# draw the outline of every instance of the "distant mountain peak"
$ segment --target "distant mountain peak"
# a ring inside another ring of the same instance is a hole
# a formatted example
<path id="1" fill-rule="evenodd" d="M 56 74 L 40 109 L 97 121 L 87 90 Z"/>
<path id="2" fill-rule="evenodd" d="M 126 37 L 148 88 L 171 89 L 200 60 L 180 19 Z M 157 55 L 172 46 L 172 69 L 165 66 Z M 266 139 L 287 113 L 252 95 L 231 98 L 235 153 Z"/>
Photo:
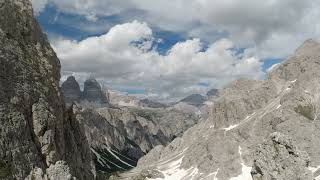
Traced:
<path id="1" fill-rule="evenodd" d="M 320 42 L 317 40 L 313 39 L 309 39 L 307 40 L 296 50 L 294 55 L 314 55 L 315 53 L 320 51 Z"/>
<path id="2" fill-rule="evenodd" d="M 192 105 L 196 106 L 200 106 L 204 104 L 203 103 L 206 101 L 206 97 L 200 94 L 192 94 L 188 96 L 181 100 L 179 101 L 182 102 Z"/>

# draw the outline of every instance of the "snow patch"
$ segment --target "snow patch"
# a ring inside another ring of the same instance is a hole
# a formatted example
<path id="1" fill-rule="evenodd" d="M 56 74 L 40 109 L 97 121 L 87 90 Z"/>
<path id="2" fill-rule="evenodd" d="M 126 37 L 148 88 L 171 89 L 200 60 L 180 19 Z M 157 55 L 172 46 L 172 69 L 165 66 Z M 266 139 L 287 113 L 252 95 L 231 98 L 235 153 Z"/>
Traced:
<path id="1" fill-rule="evenodd" d="M 232 125 L 226 128 L 222 128 L 226 131 L 229 131 L 239 126 L 239 124 L 234 124 L 236 125 Z"/>
<path id="2" fill-rule="evenodd" d="M 276 109 L 278 109 L 283 105 L 279 104 Z"/>
<path id="3" fill-rule="evenodd" d="M 316 167 L 308 167 L 308 171 L 309 169 L 312 173 L 313 174 L 320 169 L 320 165 Z M 314 177 L 314 180 L 320 180 L 320 175 L 316 177 Z"/>
<path id="4" fill-rule="evenodd" d="M 107 165 L 106 161 L 101 157 L 101 155 L 92 148 L 90 148 L 93 153 L 94 153 L 96 157 L 98 162 L 99 162 L 99 164 L 103 166 Z"/>
<path id="5" fill-rule="evenodd" d="M 188 169 L 186 169 L 180 168 L 184 157 L 184 153 L 187 148 L 180 153 L 168 159 L 161 162 L 158 162 L 156 168 L 159 171 L 164 175 L 164 178 L 149 179 L 147 178 L 149 180 L 188 180 L 195 179 L 196 176 L 200 174 L 199 171 L 200 170 L 196 167 L 191 167 Z"/>
<path id="6" fill-rule="evenodd" d="M 292 81 L 289 82 L 294 83 L 298 80 L 296 79 Z"/>
<path id="7" fill-rule="evenodd" d="M 308 167 L 308 171 L 309 170 L 313 173 L 315 173 L 319 168 L 320 170 L 320 166 L 316 167 L 310 167 L 312 166 Z"/>
<path id="8" fill-rule="evenodd" d="M 214 172 L 209 174 L 203 178 L 201 178 L 201 180 L 205 180 L 207 179 L 210 180 L 208 179 L 213 180 L 218 180 L 218 178 L 216 177 L 219 171 L 219 167 L 217 170 L 217 171 Z"/>
<path id="9" fill-rule="evenodd" d="M 214 103 L 211 101 L 205 101 L 204 104 L 210 106 L 212 106 Z"/>
<path id="10" fill-rule="evenodd" d="M 148 179 L 149 180 L 178 180 L 187 179 L 191 179 L 196 175 L 197 175 L 199 171 L 198 168 L 190 167 L 192 168 L 186 169 L 181 169 L 180 167 L 182 162 L 183 156 L 180 159 L 173 161 L 169 163 L 162 167 L 158 167 L 158 169 L 164 176 L 164 178 Z"/>
<path id="11" fill-rule="evenodd" d="M 250 115 L 246 116 L 247 117 L 240 122 L 240 123 L 233 125 L 230 126 L 226 128 L 222 128 L 223 130 L 228 131 L 229 131 L 237 127 L 241 124 L 245 123 L 247 121 L 254 115 L 255 115 L 255 112 Z"/>
<path id="12" fill-rule="evenodd" d="M 126 165 L 133 168 L 135 167 L 122 160 L 114 153 L 108 148 L 107 147 L 107 151 L 113 156 L 121 162 Z"/>
<path id="13" fill-rule="evenodd" d="M 242 150 L 240 146 L 239 147 L 239 153 L 241 161 L 242 170 L 242 174 L 241 174 L 236 177 L 233 177 L 229 179 L 232 180 L 252 180 L 251 171 L 252 167 L 249 167 L 245 165 L 242 158 L 242 154 L 241 150 Z"/>

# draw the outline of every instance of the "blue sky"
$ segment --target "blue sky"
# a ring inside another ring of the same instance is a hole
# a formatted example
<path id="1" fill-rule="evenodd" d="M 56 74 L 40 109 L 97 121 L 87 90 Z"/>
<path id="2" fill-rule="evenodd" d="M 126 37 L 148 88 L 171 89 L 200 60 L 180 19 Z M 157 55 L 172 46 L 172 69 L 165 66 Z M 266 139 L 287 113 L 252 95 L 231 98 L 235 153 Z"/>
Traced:
<path id="1" fill-rule="evenodd" d="M 224 3 L 217 1 L 193 1 L 181 4 L 178 0 L 166 1 L 155 1 L 109 0 L 105 1 L 91 0 L 78 1 L 74 0 L 65 1 L 59 0 L 33 0 L 36 17 L 44 30 L 48 35 L 50 41 L 62 63 L 62 76 L 74 74 L 81 83 L 91 73 L 108 88 L 127 92 L 131 94 L 149 94 L 154 97 L 182 97 L 192 93 L 204 93 L 211 88 L 221 88 L 232 80 L 242 77 L 258 79 L 263 79 L 268 68 L 282 61 L 289 55 L 306 39 L 316 37 L 320 34 L 318 24 L 313 24 L 318 14 L 317 8 L 319 4 L 309 0 L 303 2 L 296 0 L 281 3 L 268 1 L 260 3 L 252 0 L 243 0 L 241 4 L 236 2 Z M 259 12 L 255 9 L 263 9 Z M 282 9 L 287 8 L 288 12 Z"/>

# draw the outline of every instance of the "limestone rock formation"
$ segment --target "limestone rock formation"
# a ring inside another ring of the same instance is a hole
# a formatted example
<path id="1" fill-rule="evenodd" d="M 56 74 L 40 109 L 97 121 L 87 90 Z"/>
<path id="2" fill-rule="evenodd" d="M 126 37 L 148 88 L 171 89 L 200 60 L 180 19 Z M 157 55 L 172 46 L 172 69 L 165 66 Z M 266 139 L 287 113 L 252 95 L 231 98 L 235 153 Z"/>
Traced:
<path id="1" fill-rule="evenodd" d="M 219 91 L 219 96 L 213 99 L 211 104 L 207 105 L 208 114 L 206 119 L 186 131 L 182 137 L 176 139 L 166 147 L 156 148 L 139 160 L 137 168 L 121 175 L 122 178 L 129 179 L 141 175 L 141 171 L 150 170 L 158 170 L 165 178 L 180 179 L 252 179 L 250 171 L 254 165 L 254 154 L 257 145 L 268 139 L 271 133 L 278 132 L 289 137 L 295 142 L 295 146 L 301 151 L 305 151 L 310 158 L 310 162 L 306 165 L 315 178 L 318 174 L 320 159 L 318 155 L 320 151 L 320 121 L 319 117 L 320 107 L 320 43 L 314 40 L 308 40 L 289 58 L 270 72 L 267 79 L 262 81 L 241 79 L 236 81 Z M 281 178 L 290 179 L 289 174 L 284 173 Z M 277 159 L 271 160 L 268 164 L 279 163 Z"/>
<path id="2" fill-rule="evenodd" d="M 74 102 L 80 102 L 81 94 L 80 86 L 79 85 L 74 76 L 69 76 L 66 81 L 62 83 L 61 88 L 64 98 L 65 103 L 68 105 L 72 104 Z"/>
<path id="3" fill-rule="evenodd" d="M 84 88 L 82 96 L 82 100 L 85 100 L 89 102 L 106 103 L 107 105 L 108 101 L 106 94 L 103 91 L 100 85 L 97 81 L 96 79 L 92 78 L 88 79 L 84 82 Z"/>
<path id="4" fill-rule="evenodd" d="M 62 95 L 59 88 L 60 70 L 60 63 L 55 53 L 48 42 L 47 37 L 42 32 L 33 15 L 31 4 L 29 0 L 0 0 L 0 125 L 0 179 L 24 179 L 35 171 L 46 173 L 47 169 L 52 172 L 50 168 L 59 161 L 64 161 L 69 170 L 70 174 L 78 179 L 91 179 L 94 177 L 91 171 L 91 154 L 89 148 L 85 139 L 80 139 L 85 134 L 81 134 L 81 127 L 71 120 L 65 110 Z M 58 169 L 63 166 L 56 166 Z"/>
<path id="5" fill-rule="evenodd" d="M 267 139 L 267 141 L 259 145 L 256 149 L 253 156 L 254 161 L 253 168 L 251 172 L 254 180 L 267 180 L 271 179 L 284 180 L 297 180 L 295 179 L 311 180 L 313 179 L 311 171 L 308 170 L 310 160 L 307 153 L 303 151 L 299 151 L 292 139 L 280 133 L 275 132 L 270 135 L 270 139 Z"/>

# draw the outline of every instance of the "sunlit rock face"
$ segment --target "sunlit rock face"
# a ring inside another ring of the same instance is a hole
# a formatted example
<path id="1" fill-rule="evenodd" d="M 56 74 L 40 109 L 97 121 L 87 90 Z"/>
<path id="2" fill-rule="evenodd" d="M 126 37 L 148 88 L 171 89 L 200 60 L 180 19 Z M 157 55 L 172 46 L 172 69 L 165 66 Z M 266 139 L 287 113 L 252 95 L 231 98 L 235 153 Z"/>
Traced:
<path id="1" fill-rule="evenodd" d="M 253 168 L 251 172 L 254 180 L 269 179 L 309 179 L 313 179 L 312 175 L 312 171 L 308 170 L 308 168 L 310 161 L 309 157 L 307 153 L 299 150 L 296 146 L 294 141 L 291 138 L 276 132 L 271 134 L 269 138 L 264 142 L 257 146 L 253 156 L 254 158 Z"/>
<path id="2" fill-rule="evenodd" d="M 307 179 L 317 178 L 320 165 L 320 128 L 320 121 L 319 117 L 320 107 L 320 43 L 314 40 L 308 40 L 287 60 L 270 71 L 267 79 L 262 81 L 242 79 L 236 81 L 219 91 L 219 95 L 211 100 L 206 108 L 207 114 L 206 120 L 202 121 L 185 132 L 182 138 L 178 138 L 165 147 L 158 147 L 152 150 L 145 156 L 139 160 L 137 168 L 127 173 L 121 174 L 121 178 L 128 179 L 144 176 L 150 179 L 216 179 L 220 180 L 229 179 L 235 180 L 266 179 L 274 177 L 278 179 Z M 149 174 L 144 172 L 154 172 Z"/>

